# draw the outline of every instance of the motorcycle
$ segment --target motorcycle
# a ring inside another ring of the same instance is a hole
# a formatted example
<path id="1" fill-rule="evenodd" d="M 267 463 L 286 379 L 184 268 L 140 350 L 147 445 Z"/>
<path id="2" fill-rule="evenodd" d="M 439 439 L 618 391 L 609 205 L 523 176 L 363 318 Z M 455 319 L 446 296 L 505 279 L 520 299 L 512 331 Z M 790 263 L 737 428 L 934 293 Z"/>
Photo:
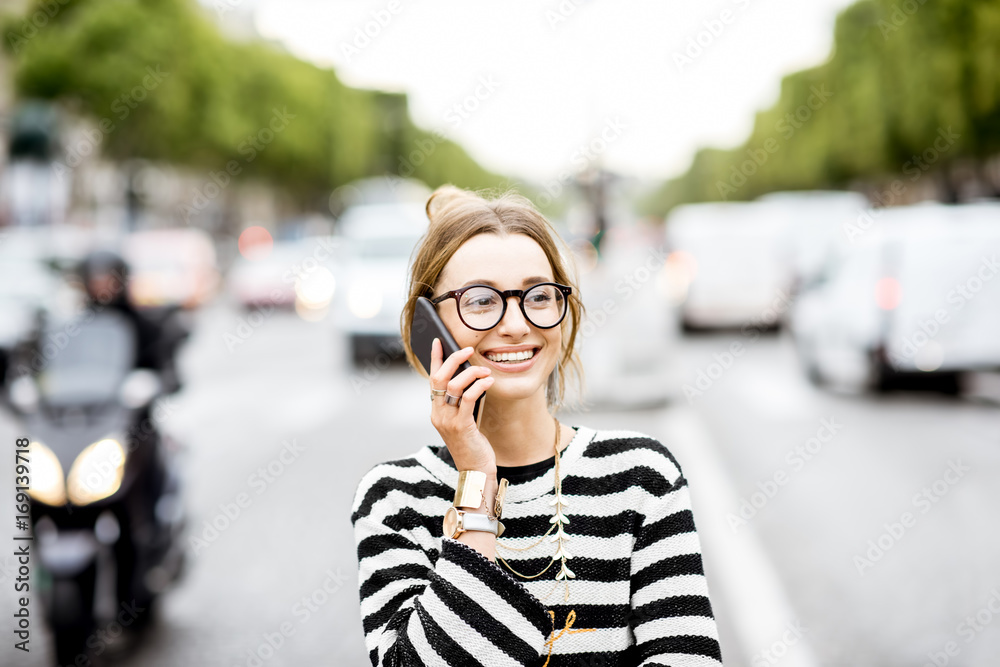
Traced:
<path id="1" fill-rule="evenodd" d="M 118 312 L 91 312 L 91 319 L 42 334 L 45 345 L 35 352 L 34 374 L 23 374 L 8 384 L 8 400 L 23 420 L 23 430 L 29 437 L 31 521 L 38 555 L 33 590 L 39 592 L 55 642 L 57 664 L 84 664 L 106 649 L 100 627 L 114 623 L 133 628 L 144 628 L 151 618 L 154 599 L 182 574 L 185 552 L 181 535 L 185 526 L 178 445 L 157 428 L 153 406 L 165 387 L 156 371 L 134 367 L 136 338 L 132 323 Z"/>

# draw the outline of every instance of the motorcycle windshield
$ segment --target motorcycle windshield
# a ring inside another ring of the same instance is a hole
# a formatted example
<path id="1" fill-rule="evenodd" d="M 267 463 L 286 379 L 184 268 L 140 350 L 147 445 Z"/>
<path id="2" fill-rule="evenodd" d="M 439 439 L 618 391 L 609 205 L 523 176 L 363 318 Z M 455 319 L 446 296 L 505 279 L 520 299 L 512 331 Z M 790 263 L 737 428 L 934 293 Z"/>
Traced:
<path id="1" fill-rule="evenodd" d="M 116 399 L 121 383 L 132 367 L 135 356 L 135 329 L 128 319 L 116 313 L 97 313 L 91 319 L 72 326 L 62 326 L 46 332 L 43 337 L 46 365 L 37 378 L 41 397 L 46 403 L 54 405 L 105 403 Z"/>

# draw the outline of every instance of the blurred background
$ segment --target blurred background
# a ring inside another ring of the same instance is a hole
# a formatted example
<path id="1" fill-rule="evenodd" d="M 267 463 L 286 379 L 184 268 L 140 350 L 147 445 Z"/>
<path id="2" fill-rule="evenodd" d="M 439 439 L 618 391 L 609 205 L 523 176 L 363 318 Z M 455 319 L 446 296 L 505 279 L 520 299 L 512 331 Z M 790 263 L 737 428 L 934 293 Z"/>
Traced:
<path id="1" fill-rule="evenodd" d="M 371 466 L 440 441 L 428 418 L 425 382 L 404 361 L 398 328 L 409 258 L 427 223 L 422 206 L 434 187 L 516 188 L 547 215 L 572 250 L 588 315 L 580 334 L 587 389 L 559 418 L 570 424 L 641 431 L 658 438 L 680 459 L 689 480 L 726 665 L 995 665 L 1000 651 L 1000 485 L 1000 29 L 999 0 L 879 0 L 651 2 L 435 3 L 284 0 L 42 0 L 1 2 L 0 119 L 0 436 L 7 539 L 33 535 L 29 603 L 0 648 L 3 665 L 365 665 L 350 507 L 356 483 Z M 4 610 L 23 609 L 16 538 L 0 557 Z M 16 451 L 30 450 L 31 498 L 18 494 Z"/>

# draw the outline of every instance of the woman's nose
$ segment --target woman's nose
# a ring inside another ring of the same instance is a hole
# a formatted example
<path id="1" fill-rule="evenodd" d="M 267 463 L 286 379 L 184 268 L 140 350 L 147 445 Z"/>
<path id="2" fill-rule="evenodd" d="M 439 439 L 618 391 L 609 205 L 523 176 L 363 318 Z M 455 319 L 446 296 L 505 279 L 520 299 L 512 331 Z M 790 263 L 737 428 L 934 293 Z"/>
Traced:
<path id="1" fill-rule="evenodd" d="M 506 332 L 513 335 L 524 334 L 530 332 L 530 327 L 521 311 L 519 298 L 515 296 L 508 297 L 508 305 L 505 313 L 501 321 L 498 325 L 502 332 Z"/>

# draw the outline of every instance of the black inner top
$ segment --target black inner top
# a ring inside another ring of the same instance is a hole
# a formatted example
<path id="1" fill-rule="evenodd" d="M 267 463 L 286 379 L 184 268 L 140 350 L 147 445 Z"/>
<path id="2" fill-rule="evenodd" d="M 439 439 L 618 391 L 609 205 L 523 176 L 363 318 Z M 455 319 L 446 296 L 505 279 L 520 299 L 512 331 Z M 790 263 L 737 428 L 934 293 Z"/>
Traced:
<path id="1" fill-rule="evenodd" d="M 554 467 L 555 461 L 555 455 L 545 460 L 522 466 L 497 466 L 497 480 L 505 478 L 511 483 L 520 483 L 530 481 L 536 478 L 543 476 L 548 469 Z"/>

